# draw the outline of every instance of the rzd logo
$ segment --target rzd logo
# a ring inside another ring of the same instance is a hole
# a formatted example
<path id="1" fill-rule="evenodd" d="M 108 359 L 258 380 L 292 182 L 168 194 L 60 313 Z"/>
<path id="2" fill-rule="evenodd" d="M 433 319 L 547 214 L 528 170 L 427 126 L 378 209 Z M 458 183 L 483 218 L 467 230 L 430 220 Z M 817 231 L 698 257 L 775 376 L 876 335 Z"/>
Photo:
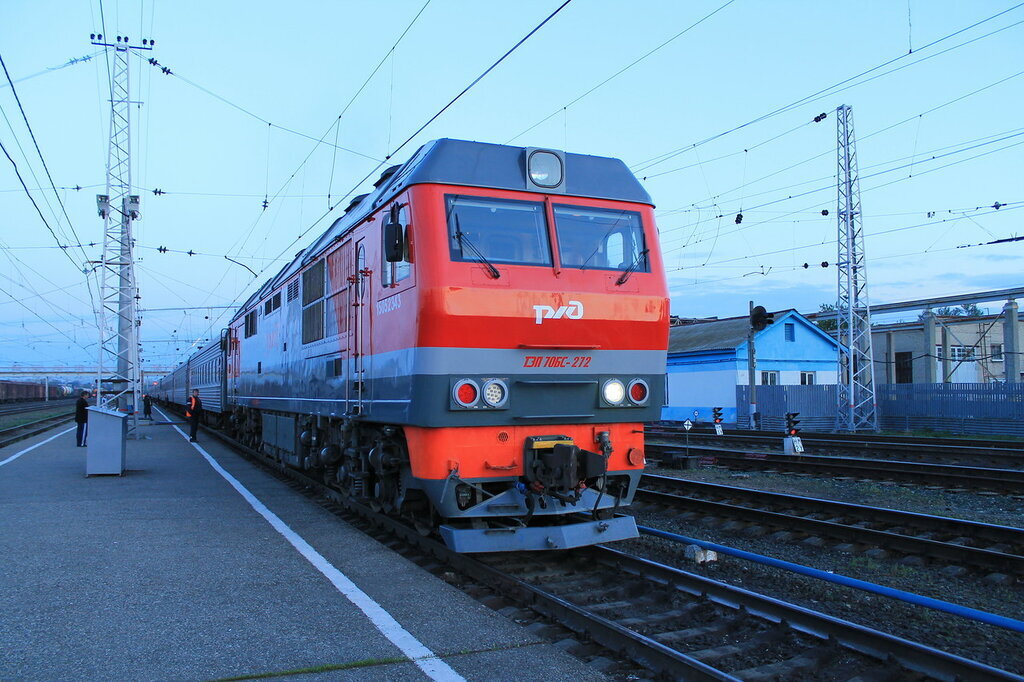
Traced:
<path id="1" fill-rule="evenodd" d="M 564 317 L 570 319 L 581 319 L 584 314 L 583 304 L 580 301 L 570 300 L 567 305 L 556 308 L 546 305 L 533 305 L 536 317 L 536 324 L 542 324 L 543 319 L 558 319 Z"/>

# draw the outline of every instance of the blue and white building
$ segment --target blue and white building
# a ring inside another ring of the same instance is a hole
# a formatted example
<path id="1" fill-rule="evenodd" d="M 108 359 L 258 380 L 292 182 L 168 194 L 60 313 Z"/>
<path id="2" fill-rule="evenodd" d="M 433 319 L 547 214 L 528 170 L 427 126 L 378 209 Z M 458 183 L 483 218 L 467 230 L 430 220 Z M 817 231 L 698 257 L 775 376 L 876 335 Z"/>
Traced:
<path id="1" fill-rule="evenodd" d="M 712 407 L 722 407 L 725 423 L 735 423 L 737 416 L 737 387 L 748 385 L 748 346 L 749 318 L 745 316 L 718 320 L 685 321 L 670 328 L 667 365 L 668 404 L 663 411 L 663 419 L 681 421 L 695 418 L 702 422 L 710 422 Z M 756 366 L 755 383 L 759 385 L 812 385 L 837 383 L 838 342 L 793 309 L 774 313 L 775 322 L 755 334 Z"/>

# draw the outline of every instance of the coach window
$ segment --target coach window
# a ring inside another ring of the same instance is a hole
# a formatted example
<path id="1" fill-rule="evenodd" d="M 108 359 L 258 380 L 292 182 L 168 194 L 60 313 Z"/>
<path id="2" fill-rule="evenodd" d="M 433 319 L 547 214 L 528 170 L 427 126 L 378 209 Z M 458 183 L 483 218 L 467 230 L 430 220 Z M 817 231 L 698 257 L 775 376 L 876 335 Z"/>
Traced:
<path id="1" fill-rule="evenodd" d="M 564 205 L 554 205 L 553 210 L 562 266 L 583 269 L 630 270 L 634 272 L 650 272 L 650 266 L 639 212 Z"/>
<path id="2" fill-rule="evenodd" d="M 495 264 L 552 265 L 552 259 L 543 203 L 456 195 L 447 195 L 446 202 L 450 254 L 453 261 L 484 262 Z"/>
<path id="3" fill-rule="evenodd" d="M 305 344 L 320 340 L 324 337 L 324 261 L 322 258 L 302 273 L 302 343 Z"/>
<path id="4" fill-rule="evenodd" d="M 409 277 L 411 273 L 411 264 L 408 205 L 401 207 L 399 211 L 399 224 L 402 230 L 403 240 L 403 257 L 401 261 L 391 263 L 387 262 L 383 240 L 383 229 L 382 232 L 381 265 L 381 272 L 382 286 L 387 287 L 393 286 Z"/>

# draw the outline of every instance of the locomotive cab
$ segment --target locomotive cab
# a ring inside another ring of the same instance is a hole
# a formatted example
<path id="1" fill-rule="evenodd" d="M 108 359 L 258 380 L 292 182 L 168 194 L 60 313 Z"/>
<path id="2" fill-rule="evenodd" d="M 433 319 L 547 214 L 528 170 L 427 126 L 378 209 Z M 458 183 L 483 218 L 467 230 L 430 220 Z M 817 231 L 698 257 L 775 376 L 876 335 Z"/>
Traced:
<path id="1" fill-rule="evenodd" d="M 664 396 L 664 372 L 668 322 L 668 303 L 652 207 L 633 177 L 618 160 L 550 154 L 562 164 L 544 178 L 553 188 L 536 187 L 528 166 L 530 149 L 509 165 L 490 157 L 490 169 L 518 170 L 518 188 L 496 181 L 457 186 L 435 182 L 414 186 L 409 193 L 419 292 L 416 360 L 412 369 L 415 412 L 405 429 L 412 473 L 443 520 L 442 533 L 449 544 L 464 551 L 571 546 L 636 536 L 632 518 L 615 518 L 613 512 L 630 504 L 643 469 L 643 422 L 658 419 Z M 589 191 L 577 192 L 572 181 L 574 167 L 600 178 L 608 187 L 589 181 Z M 509 537 L 494 534 L 504 527 Z"/>

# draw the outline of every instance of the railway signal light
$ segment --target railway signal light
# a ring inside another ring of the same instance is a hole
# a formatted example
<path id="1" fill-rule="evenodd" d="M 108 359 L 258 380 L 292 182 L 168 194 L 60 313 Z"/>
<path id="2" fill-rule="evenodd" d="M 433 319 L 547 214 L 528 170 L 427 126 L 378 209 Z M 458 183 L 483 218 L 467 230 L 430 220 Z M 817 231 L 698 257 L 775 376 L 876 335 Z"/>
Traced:
<path id="1" fill-rule="evenodd" d="M 785 414 L 786 422 L 786 436 L 796 436 L 800 430 L 796 425 L 800 422 L 797 418 L 799 415 L 798 411 Z"/>
<path id="2" fill-rule="evenodd" d="M 723 408 L 719 407 L 713 407 L 712 410 L 713 423 L 717 424 L 721 424 L 723 421 Z"/>
<path id="3" fill-rule="evenodd" d="M 768 313 L 763 306 L 755 306 L 750 313 L 750 327 L 756 331 L 761 331 L 774 322 L 773 314 Z"/>

